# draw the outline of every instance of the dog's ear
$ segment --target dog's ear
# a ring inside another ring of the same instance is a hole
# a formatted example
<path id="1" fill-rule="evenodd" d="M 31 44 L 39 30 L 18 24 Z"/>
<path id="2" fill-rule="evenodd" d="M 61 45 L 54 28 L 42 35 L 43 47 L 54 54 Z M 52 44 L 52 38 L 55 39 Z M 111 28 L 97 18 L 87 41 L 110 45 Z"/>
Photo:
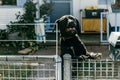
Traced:
<path id="1" fill-rule="evenodd" d="M 81 27 L 77 18 L 71 15 L 69 15 L 68 18 L 74 20 L 76 24 L 76 29 L 79 35 L 81 32 Z"/>
<path id="2" fill-rule="evenodd" d="M 59 24 L 60 20 L 61 19 L 58 19 L 54 22 L 57 24 Z"/>
<path id="3" fill-rule="evenodd" d="M 81 27 L 77 18 L 76 21 L 77 27 L 76 27 L 78 34 L 81 34 Z"/>
<path id="4" fill-rule="evenodd" d="M 55 30 L 57 26 L 59 29 L 58 25 L 60 20 L 58 18 L 55 22 L 55 24 L 53 28 L 53 33 Z"/>
<path id="5" fill-rule="evenodd" d="M 60 18 L 55 21 L 55 25 L 53 29 L 53 32 L 56 28 L 57 27 L 58 27 L 58 28 L 60 31 L 64 31 L 66 26 L 67 26 L 68 18 L 65 16 L 64 16 Z M 56 26 L 56 25 L 57 25 L 57 26 Z"/>

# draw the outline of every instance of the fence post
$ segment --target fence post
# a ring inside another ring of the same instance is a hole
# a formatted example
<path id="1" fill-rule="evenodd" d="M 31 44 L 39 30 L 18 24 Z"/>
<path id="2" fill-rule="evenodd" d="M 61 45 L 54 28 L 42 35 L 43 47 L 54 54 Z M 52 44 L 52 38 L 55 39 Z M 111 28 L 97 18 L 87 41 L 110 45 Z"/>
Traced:
<path id="1" fill-rule="evenodd" d="M 118 67 L 118 79 L 120 80 L 120 64 Z"/>
<path id="2" fill-rule="evenodd" d="M 64 71 L 63 76 L 64 74 L 64 80 L 71 80 L 71 55 L 70 54 L 66 54 L 63 56 L 64 64 Z"/>
<path id="3" fill-rule="evenodd" d="M 56 80 L 62 80 L 62 68 L 61 63 L 62 65 L 62 60 L 60 56 L 58 56 L 57 61 L 57 77 L 58 79 Z"/>

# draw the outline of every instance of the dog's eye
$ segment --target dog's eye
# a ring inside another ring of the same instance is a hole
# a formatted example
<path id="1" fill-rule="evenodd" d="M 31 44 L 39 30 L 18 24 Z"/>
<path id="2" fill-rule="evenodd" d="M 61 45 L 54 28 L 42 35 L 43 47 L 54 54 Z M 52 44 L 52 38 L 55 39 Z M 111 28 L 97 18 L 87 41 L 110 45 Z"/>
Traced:
<path id="1" fill-rule="evenodd" d="M 71 28 L 75 28 L 75 26 L 71 26 Z"/>
<path id="2" fill-rule="evenodd" d="M 66 28 L 66 30 L 67 32 L 73 30 L 75 30 L 75 27 L 70 28 L 72 27 L 68 28 Z"/>
<path id="3" fill-rule="evenodd" d="M 75 28 L 75 26 L 69 26 L 66 28 Z"/>

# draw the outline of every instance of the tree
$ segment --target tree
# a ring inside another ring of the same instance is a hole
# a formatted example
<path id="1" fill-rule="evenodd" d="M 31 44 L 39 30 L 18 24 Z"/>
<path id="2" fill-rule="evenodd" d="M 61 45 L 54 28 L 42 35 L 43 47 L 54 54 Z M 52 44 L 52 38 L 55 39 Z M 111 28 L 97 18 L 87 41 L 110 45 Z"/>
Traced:
<path id="1" fill-rule="evenodd" d="M 47 3 L 47 0 L 43 0 L 43 3 L 40 7 L 40 17 L 42 17 L 44 15 L 50 16 L 53 9 L 54 3 L 52 2 Z"/>
<path id="2" fill-rule="evenodd" d="M 34 25 L 18 25 L 17 24 L 23 24 L 34 23 L 35 17 L 36 8 L 34 3 L 30 0 L 27 0 L 27 1 L 24 6 L 23 9 L 24 7 L 24 14 L 21 15 L 21 13 L 19 11 L 17 15 L 16 13 L 16 17 L 17 21 L 13 22 L 11 20 L 11 23 L 12 25 L 10 25 L 8 27 L 10 33 L 15 32 L 19 32 L 19 36 L 24 37 L 26 39 L 34 39 L 35 38 Z M 16 25 L 13 25 L 14 24 L 16 24 Z"/>
<path id="3" fill-rule="evenodd" d="M 2 1 L 2 5 L 16 5 L 16 1 L 18 0 L 0 0 Z"/>
<path id="4" fill-rule="evenodd" d="M 35 18 L 36 14 L 35 16 L 36 10 L 36 4 L 33 3 L 32 0 L 27 0 L 27 1 L 24 5 L 23 10 L 24 8 L 24 12 L 22 15 L 19 11 L 16 15 L 16 17 L 17 21 L 13 22 L 14 21 L 11 21 L 11 25 L 8 25 L 8 32 L 11 33 L 19 32 L 18 36 L 22 38 L 22 40 L 26 40 L 24 39 L 28 40 L 32 40 L 36 39 L 35 31 L 34 24 L 35 22 L 34 23 Z M 23 48 L 30 47 L 34 50 L 37 50 L 40 46 L 42 44 L 36 43 L 38 42 L 30 41 L 31 42 L 27 41 L 29 42 L 23 41 L 25 42 L 16 42 L 10 43 L 12 42 L 8 43 L 10 42 L 6 43 L 10 46 L 14 46 L 15 48 L 19 48 L 19 49 Z M 32 23 L 33 25 L 28 25 Z M 21 25 L 18 25 L 19 24 Z M 26 25 L 23 25 L 24 24 Z"/>
<path id="5" fill-rule="evenodd" d="M 116 9 L 120 9 L 120 0 L 116 0 L 115 4 L 112 5 L 112 8 Z"/>
<path id="6" fill-rule="evenodd" d="M 9 33 L 19 32 L 18 36 L 22 37 L 22 39 L 27 40 L 32 40 L 36 39 L 36 37 L 34 25 L 30 25 L 28 23 L 35 23 L 35 21 L 34 21 L 36 18 L 36 9 L 37 11 L 36 6 L 36 4 L 31 1 L 33 0 L 27 0 L 27 2 L 25 4 L 23 8 L 24 8 L 24 12 L 22 15 L 19 11 L 16 15 L 16 17 L 17 21 L 11 21 L 11 25 L 8 25 L 8 29 Z M 33 42 L 35 41 L 31 42 L 22 42 L 18 44 L 18 42 L 17 42 L 11 45 L 14 45 L 16 48 L 16 45 L 20 47 L 18 48 L 32 47 L 33 50 L 39 50 L 37 49 L 41 47 L 41 44 L 37 42 Z M 50 3 L 46 3 L 46 1 L 44 0 L 45 2 L 45 4 L 41 6 L 41 10 L 43 11 L 44 9 L 44 13 L 41 13 L 41 15 L 48 14 L 51 12 L 51 8 L 48 7 L 51 6 Z M 23 24 L 21 25 L 16 25 L 18 24 Z M 28 24 L 28 25 L 22 25 L 24 24 Z"/>
<path id="7" fill-rule="evenodd" d="M 36 12 L 36 4 L 31 1 L 33 0 L 27 0 L 27 1 L 24 6 L 23 9 L 24 7 L 24 14 L 21 15 L 21 13 L 19 11 L 17 15 L 16 13 L 16 17 L 17 21 L 13 22 L 11 20 L 11 24 L 22 24 L 35 23 L 34 20 L 35 20 Z M 26 39 L 35 39 L 36 38 L 35 34 L 34 25 L 21 25 L 23 26 L 19 25 L 10 25 L 9 27 L 8 25 L 9 31 L 10 32 L 19 32 L 19 36 L 20 36 Z M 52 11 L 53 3 L 52 2 L 48 3 L 47 2 L 46 0 L 43 0 L 44 4 L 43 3 L 40 7 L 40 17 L 42 17 L 44 15 L 50 15 Z"/>

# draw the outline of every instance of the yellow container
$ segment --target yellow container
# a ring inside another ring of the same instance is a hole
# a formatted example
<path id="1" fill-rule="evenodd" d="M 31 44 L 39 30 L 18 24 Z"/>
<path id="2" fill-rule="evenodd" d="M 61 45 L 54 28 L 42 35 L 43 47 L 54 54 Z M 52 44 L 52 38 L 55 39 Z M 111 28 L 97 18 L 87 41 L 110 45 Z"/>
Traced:
<path id="1" fill-rule="evenodd" d="M 98 8 L 98 6 L 86 6 L 86 8 L 84 9 L 89 10 L 97 10 Z"/>
<path id="2" fill-rule="evenodd" d="M 98 8 L 98 6 L 93 6 L 93 8 L 92 6 L 93 10 L 97 10 Z"/>

